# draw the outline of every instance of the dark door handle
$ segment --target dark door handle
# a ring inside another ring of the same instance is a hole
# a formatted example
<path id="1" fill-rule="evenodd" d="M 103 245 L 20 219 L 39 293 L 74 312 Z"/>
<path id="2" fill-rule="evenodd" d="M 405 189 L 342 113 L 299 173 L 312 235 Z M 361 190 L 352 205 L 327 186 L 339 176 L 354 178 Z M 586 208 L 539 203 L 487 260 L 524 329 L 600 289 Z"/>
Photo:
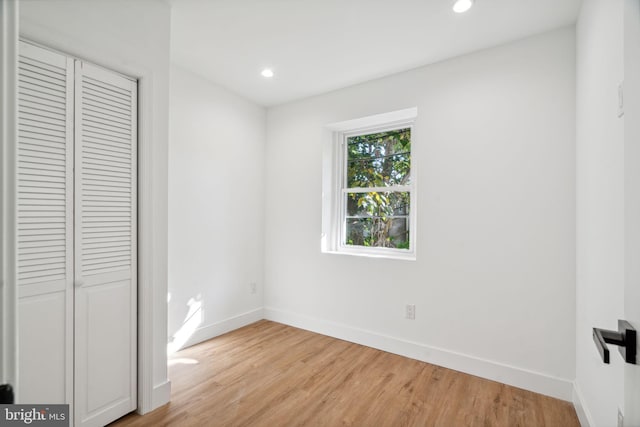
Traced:
<path id="1" fill-rule="evenodd" d="M 607 344 L 613 344 L 619 346 L 619 350 L 623 358 L 627 363 L 636 364 L 636 331 L 626 320 L 618 320 L 618 331 L 613 331 L 596 328 L 593 328 L 593 338 L 597 348 L 605 364 L 610 364 L 609 350 Z"/>

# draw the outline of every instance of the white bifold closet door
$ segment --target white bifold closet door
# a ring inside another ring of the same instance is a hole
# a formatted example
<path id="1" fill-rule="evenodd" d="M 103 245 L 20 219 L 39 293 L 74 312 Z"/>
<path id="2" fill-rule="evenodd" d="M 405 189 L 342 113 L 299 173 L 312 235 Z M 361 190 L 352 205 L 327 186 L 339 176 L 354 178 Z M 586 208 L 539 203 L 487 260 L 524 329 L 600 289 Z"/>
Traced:
<path id="1" fill-rule="evenodd" d="M 18 187 L 17 195 L 18 241 L 17 245 L 18 281 L 18 381 L 19 403 L 70 403 L 73 396 L 73 215 L 73 72 L 74 60 L 62 55 L 22 42 L 19 49 L 18 126 Z"/>
<path id="2" fill-rule="evenodd" d="M 134 80 L 97 66 L 23 42 L 20 59 L 19 162 L 19 305 L 19 387 L 22 403 L 72 403 L 74 426 L 103 426 L 136 408 L 137 286 L 137 85 Z"/>
<path id="3" fill-rule="evenodd" d="M 117 74 L 84 62 L 76 61 L 75 72 L 75 233 L 75 412 L 77 425 L 103 425 L 136 408 L 137 291 L 137 249 L 136 245 L 137 221 L 137 87 L 136 82 Z"/>

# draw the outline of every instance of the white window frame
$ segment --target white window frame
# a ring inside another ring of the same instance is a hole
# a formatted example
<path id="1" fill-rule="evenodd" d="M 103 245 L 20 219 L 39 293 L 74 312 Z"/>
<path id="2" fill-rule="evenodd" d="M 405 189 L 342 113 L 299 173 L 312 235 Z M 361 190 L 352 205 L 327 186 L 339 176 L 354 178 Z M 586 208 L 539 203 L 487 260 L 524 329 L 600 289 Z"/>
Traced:
<path id="1" fill-rule="evenodd" d="M 415 140 L 414 125 L 417 114 L 417 107 L 401 110 L 327 125 L 323 150 L 323 176 L 321 252 L 329 253 L 382 258 L 416 260 L 416 231 L 417 221 L 416 184 L 417 178 L 415 158 Z M 411 128 L 411 183 L 405 186 L 383 187 L 374 187 L 363 189 L 369 192 L 410 192 L 409 221 L 409 249 L 370 247 L 345 244 L 346 222 L 345 194 L 349 192 L 346 182 L 347 159 L 346 142 L 349 137 L 406 128 Z"/>

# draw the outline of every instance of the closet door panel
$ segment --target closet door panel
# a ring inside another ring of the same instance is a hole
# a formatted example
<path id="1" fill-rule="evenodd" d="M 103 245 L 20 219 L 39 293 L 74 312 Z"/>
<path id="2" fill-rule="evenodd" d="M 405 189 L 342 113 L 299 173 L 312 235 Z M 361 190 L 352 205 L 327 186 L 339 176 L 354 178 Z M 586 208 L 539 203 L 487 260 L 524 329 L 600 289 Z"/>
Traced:
<path id="1" fill-rule="evenodd" d="M 72 323 L 73 297 L 73 115 L 73 61 L 62 55 L 21 41 L 19 58 L 18 165 L 18 257 L 19 375 L 20 403 L 71 403 L 73 394 Z"/>
<path id="2" fill-rule="evenodd" d="M 66 337 L 66 314 L 67 304 L 64 292 L 51 292 L 27 297 L 19 298 L 18 319 L 21 330 L 27 333 L 20 334 L 20 398 L 22 403 L 70 403 L 64 386 L 67 382 L 67 353 L 65 347 L 65 340 L 59 341 L 59 337 Z"/>
<path id="3" fill-rule="evenodd" d="M 105 402 L 109 403 L 118 402 L 129 398 L 130 372 L 129 368 L 130 354 L 121 350 L 128 349 L 129 345 L 131 313 L 127 304 L 122 303 L 129 298 L 130 288 L 130 282 L 126 280 L 94 286 L 88 286 L 82 294 L 83 301 L 78 301 L 85 311 L 79 314 L 86 320 L 86 330 L 90 331 L 86 345 L 87 357 L 87 371 L 86 384 L 89 391 L 87 398 L 87 413 L 94 413 L 103 409 Z"/>
<path id="4" fill-rule="evenodd" d="M 75 395 L 76 407 L 76 421 L 81 425 L 103 425 L 135 409 L 136 405 L 136 324 L 137 250 L 136 244 L 137 224 L 137 166 L 136 82 L 98 67 L 77 61 L 76 65 L 75 216 L 75 265 L 76 287 L 75 317 L 76 339 L 75 351 L 76 363 Z"/>

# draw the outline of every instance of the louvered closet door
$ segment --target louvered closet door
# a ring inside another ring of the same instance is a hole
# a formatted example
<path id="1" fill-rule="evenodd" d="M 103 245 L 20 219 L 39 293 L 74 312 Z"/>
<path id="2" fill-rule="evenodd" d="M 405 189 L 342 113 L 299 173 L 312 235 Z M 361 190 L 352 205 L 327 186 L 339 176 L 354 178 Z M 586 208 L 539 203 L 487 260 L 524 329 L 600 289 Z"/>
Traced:
<path id="1" fill-rule="evenodd" d="M 73 224 L 72 219 L 73 163 L 73 60 L 59 54 L 22 42 L 19 53 L 18 170 L 18 293 L 19 381 L 18 386 L 20 403 L 72 403 L 72 375 L 73 251 Z"/>
<path id="2" fill-rule="evenodd" d="M 98 67 L 77 61 L 76 69 L 75 209 L 75 278 L 76 282 L 75 303 L 75 404 L 76 424 L 101 426 L 120 417 L 136 408 L 136 235 L 137 231 L 136 216 L 137 89 L 136 82 Z"/>

